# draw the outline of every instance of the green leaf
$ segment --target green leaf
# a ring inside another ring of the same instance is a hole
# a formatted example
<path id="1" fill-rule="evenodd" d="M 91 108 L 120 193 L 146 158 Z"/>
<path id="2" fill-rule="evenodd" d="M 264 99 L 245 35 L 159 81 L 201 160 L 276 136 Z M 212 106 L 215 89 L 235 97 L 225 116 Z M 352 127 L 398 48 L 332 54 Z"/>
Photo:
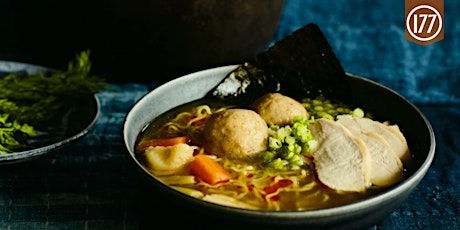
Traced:
<path id="1" fill-rule="evenodd" d="M 109 89 L 103 78 L 90 74 L 91 67 L 90 54 L 90 50 L 79 52 L 69 63 L 66 71 L 57 71 L 49 73 L 39 73 L 30 75 L 22 73 L 12 73 L 0 79 L 0 153 L 12 152 L 14 148 L 22 146 L 22 142 L 16 139 L 18 132 L 21 137 L 33 137 L 38 133 L 34 129 L 35 124 L 46 122 L 62 109 L 69 108 L 83 98 L 89 97 L 98 92 Z"/>

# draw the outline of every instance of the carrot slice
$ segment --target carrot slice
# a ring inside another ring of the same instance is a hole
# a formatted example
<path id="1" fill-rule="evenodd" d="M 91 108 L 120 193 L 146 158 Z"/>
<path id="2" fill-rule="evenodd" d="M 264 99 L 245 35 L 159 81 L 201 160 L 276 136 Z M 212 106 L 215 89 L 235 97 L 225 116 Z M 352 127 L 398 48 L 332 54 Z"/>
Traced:
<path id="1" fill-rule="evenodd" d="M 137 148 L 139 152 L 141 152 L 145 151 L 148 147 L 165 146 L 171 146 L 182 143 L 187 144 L 190 142 L 190 138 L 185 136 L 181 136 L 177 137 L 165 138 L 145 139 L 140 141 Z"/>
<path id="2" fill-rule="evenodd" d="M 231 178 L 231 175 L 220 165 L 216 162 L 205 155 L 201 154 L 195 156 L 195 159 L 190 163 L 189 168 L 191 174 L 196 176 L 205 182 L 209 184 L 214 185 L 220 183 L 228 182 Z"/>

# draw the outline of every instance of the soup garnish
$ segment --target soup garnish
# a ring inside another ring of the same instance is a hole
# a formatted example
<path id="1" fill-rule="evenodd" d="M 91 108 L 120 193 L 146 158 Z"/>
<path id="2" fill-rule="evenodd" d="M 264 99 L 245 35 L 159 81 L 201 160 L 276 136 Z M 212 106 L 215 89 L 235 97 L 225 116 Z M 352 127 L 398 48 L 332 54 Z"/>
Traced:
<path id="1" fill-rule="evenodd" d="M 290 122 L 270 125 L 264 122 L 265 128 L 259 126 L 254 127 L 251 121 L 263 119 L 259 114 L 250 109 L 209 98 L 204 98 L 178 107 L 156 118 L 140 135 L 136 148 L 139 159 L 152 174 L 164 183 L 179 191 L 194 197 L 223 205 L 247 209 L 278 210 L 311 210 L 339 206 L 358 201 L 384 191 L 389 187 L 401 181 L 403 177 L 403 156 L 398 156 L 388 143 L 387 138 L 400 138 L 398 126 L 371 120 L 368 114 L 359 108 L 352 108 L 342 103 L 334 102 L 322 97 L 311 99 L 304 99 L 298 102 L 307 112 L 294 115 Z M 244 140 L 257 141 L 257 148 L 250 148 Z M 386 129 L 395 136 L 385 137 L 380 128 Z M 371 128 L 366 129 L 355 124 L 370 123 Z M 233 114 L 221 116 L 230 111 L 239 113 L 233 118 L 241 120 L 232 120 Z M 260 139 L 254 136 L 266 132 L 268 136 L 262 135 Z M 219 128 L 222 132 L 205 133 Z M 255 131 L 250 133 L 248 127 Z M 214 142 L 210 146 L 207 141 Z M 232 153 L 233 148 L 238 154 Z M 284 108 L 278 114 L 283 114 Z M 260 141 L 264 141 L 262 148 Z"/>

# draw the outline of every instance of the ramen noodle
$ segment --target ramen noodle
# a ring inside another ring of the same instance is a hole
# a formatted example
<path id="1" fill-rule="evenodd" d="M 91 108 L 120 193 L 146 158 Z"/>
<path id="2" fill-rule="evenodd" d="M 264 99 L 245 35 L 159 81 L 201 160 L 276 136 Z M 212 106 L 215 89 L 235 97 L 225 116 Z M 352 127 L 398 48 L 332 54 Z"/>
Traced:
<path id="1" fill-rule="evenodd" d="M 205 98 L 179 106 L 154 119 L 139 136 L 136 146 L 137 156 L 147 169 L 159 180 L 177 190 L 194 197 L 217 204 L 239 208 L 279 211 L 290 210 L 313 210 L 344 205 L 362 200 L 382 192 L 401 181 L 402 167 L 396 169 L 401 171 L 382 180 L 376 174 L 364 170 L 364 189 L 352 190 L 343 189 L 331 178 L 332 174 L 324 175 L 317 167 L 327 167 L 337 161 L 317 161 L 322 158 L 313 154 L 318 154 L 327 147 L 320 134 L 315 137 L 309 129 L 314 126 L 330 124 L 323 119 L 333 122 L 333 127 L 337 126 L 344 130 L 344 135 L 356 140 L 337 119 L 341 116 L 349 116 L 370 120 L 370 115 L 358 108 L 353 109 L 341 103 L 331 101 L 324 98 L 304 99 L 298 102 L 309 112 L 293 112 L 293 119 L 281 125 L 264 123 L 269 136 L 256 139 L 265 141 L 266 149 L 249 153 L 252 149 L 238 142 L 246 140 L 255 140 L 255 135 L 243 136 L 257 126 L 240 133 L 224 126 L 228 123 L 217 123 L 222 129 L 221 134 L 223 138 L 219 139 L 206 132 L 209 128 L 210 118 L 225 111 L 245 112 L 237 119 L 254 119 L 251 108 L 240 108 L 236 105 L 229 105 L 215 99 Z M 223 148 L 230 151 L 241 147 L 242 155 L 222 154 L 222 148 L 218 152 L 210 151 L 206 142 L 228 141 L 235 139 Z M 380 161 L 378 156 L 368 160 L 362 164 L 386 164 L 387 159 Z M 369 152 L 371 148 L 362 145 L 363 156 L 372 156 Z M 240 130 L 247 127 L 236 122 L 231 127 Z M 282 137 L 284 142 L 276 142 L 284 134 L 290 137 Z M 396 159 L 395 167 L 399 167 L 399 159 Z M 372 181 L 384 181 L 377 185 Z M 265 132 L 265 128 L 260 127 L 261 132 Z M 335 136 L 341 133 L 333 131 Z M 295 132 L 301 132 L 296 137 Z M 279 145 L 276 149 L 273 145 Z"/>

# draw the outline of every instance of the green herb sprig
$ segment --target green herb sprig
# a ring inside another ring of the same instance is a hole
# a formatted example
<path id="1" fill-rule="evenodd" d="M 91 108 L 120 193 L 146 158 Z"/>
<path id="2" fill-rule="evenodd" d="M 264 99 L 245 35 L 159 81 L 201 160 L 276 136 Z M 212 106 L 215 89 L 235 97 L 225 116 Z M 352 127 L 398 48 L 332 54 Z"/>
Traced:
<path id="1" fill-rule="evenodd" d="M 69 63 L 66 71 L 56 71 L 48 73 L 38 73 L 34 74 L 18 73 L 12 73 L 0 79 L 0 154 L 15 152 L 14 149 L 22 147 L 27 143 L 27 138 L 35 136 L 36 132 L 32 126 L 42 122 L 45 122 L 53 116 L 59 110 L 82 98 L 87 98 L 98 92 L 108 89 L 108 86 L 102 77 L 90 74 L 91 69 L 90 50 L 79 52 Z"/>

